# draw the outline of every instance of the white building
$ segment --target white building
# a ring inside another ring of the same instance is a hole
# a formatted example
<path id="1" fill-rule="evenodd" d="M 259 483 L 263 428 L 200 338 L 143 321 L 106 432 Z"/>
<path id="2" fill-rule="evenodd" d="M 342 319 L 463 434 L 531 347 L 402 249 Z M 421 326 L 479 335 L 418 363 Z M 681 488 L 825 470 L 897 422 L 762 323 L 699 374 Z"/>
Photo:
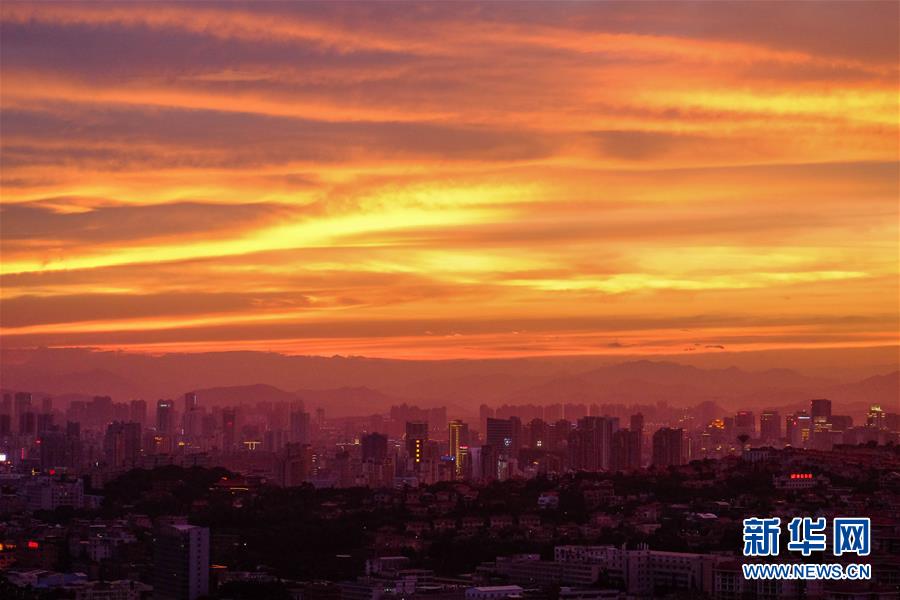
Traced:
<path id="1" fill-rule="evenodd" d="M 504 586 L 489 586 L 468 588 L 465 593 L 465 600 L 500 600 L 508 598 L 517 598 L 521 597 L 523 591 L 522 587 L 515 585 L 508 585 Z"/>

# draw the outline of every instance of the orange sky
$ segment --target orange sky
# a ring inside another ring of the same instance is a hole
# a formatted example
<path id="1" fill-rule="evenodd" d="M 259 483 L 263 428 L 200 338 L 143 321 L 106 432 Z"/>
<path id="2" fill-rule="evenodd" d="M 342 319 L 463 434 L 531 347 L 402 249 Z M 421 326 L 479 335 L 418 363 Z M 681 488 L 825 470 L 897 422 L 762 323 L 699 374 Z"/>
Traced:
<path id="1" fill-rule="evenodd" d="M 761 3 L 225 4 L 30 4 L 2 3 L 0 174 L 2 180 L 0 328 L 4 347 L 87 346 L 149 350 L 265 349 L 293 353 L 435 358 L 570 354 L 628 354 L 894 345 L 898 343 L 898 197 L 898 9 L 899 3 Z"/>

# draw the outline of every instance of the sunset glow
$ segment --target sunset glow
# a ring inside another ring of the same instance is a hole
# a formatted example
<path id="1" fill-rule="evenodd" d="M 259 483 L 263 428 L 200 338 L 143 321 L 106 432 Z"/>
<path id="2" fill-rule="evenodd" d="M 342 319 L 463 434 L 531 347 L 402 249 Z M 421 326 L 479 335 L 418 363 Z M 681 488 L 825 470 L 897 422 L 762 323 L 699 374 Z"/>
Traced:
<path id="1" fill-rule="evenodd" d="M 334 3 L 260 3 L 100 4 L 3 2 L 0 113 L 0 250 L 0 330 L 4 347 L 81 346 L 156 352 L 248 349 L 310 354 L 424 358 L 473 358 L 560 354 L 651 354 L 897 345 L 900 326 L 900 105 L 898 101 L 899 4 L 883 3 Z"/>

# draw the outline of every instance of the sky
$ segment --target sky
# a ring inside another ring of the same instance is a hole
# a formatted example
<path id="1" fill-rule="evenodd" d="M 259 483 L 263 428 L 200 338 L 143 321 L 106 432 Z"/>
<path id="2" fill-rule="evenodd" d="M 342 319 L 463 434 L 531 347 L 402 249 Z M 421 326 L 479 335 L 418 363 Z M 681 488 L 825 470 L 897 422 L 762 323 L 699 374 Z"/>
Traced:
<path id="1" fill-rule="evenodd" d="M 246 350 L 432 359 L 584 354 L 674 354 L 897 346 L 900 327 L 898 73 L 900 6 L 897 2 L 567 3 L 34 3 L 0 4 L 0 339 L 4 348 L 89 347 L 146 352 Z"/>

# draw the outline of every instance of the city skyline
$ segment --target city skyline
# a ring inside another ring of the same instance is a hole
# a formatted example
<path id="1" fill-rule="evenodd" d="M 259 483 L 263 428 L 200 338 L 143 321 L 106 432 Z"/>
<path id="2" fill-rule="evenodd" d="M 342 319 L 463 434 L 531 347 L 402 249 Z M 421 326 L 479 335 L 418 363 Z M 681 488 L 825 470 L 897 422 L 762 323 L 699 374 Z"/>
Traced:
<path id="1" fill-rule="evenodd" d="M 729 353 L 740 366 L 745 352 L 859 348 L 878 354 L 873 364 L 896 364 L 898 328 L 897 3 L 799 3 L 347 4 L 5 4 L 2 14 L 2 183 L 0 328 L 4 351 L 45 346 L 152 352 L 259 350 L 297 354 L 436 359 L 577 355 L 642 356 Z"/>

